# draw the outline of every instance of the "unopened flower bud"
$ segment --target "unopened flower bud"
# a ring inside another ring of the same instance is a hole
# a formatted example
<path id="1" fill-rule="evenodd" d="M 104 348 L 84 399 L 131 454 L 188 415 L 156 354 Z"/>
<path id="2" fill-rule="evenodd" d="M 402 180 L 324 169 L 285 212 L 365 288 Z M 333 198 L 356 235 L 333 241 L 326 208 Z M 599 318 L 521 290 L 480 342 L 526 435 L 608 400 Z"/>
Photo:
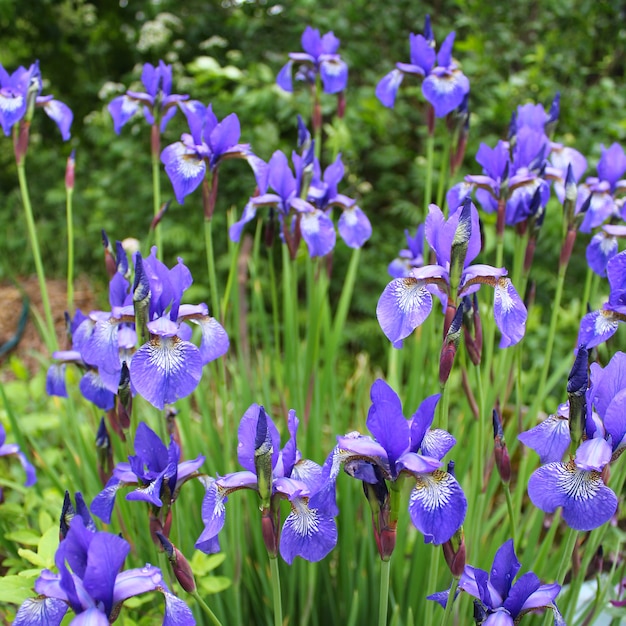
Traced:
<path id="1" fill-rule="evenodd" d="M 569 403 L 569 425 L 571 441 L 573 445 L 578 446 L 582 439 L 585 427 L 587 409 L 586 398 L 586 394 L 588 387 L 589 378 L 588 373 L 588 351 L 585 345 L 579 345 L 574 364 L 568 376 L 567 391 Z"/>
<path id="2" fill-rule="evenodd" d="M 147 343 L 149 336 L 147 325 L 148 319 L 148 310 L 151 293 L 149 279 L 143 268 L 142 255 L 138 252 L 135 256 L 135 277 L 132 291 L 135 316 L 135 323 L 138 335 L 142 344 Z"/>
<path id="3" fill-rule="evenodd" d="M 104 250 L 104 259 L 106 271 L 109 278 L 113 278 L 116 272 L 117 266 L 116 262 L 113 248 L 111 243 L 106 233 L 103 229 L 101 232 L 102 238 L 102 242 Z"/>
<path id="4" fill-rule="evenodd" d="M 268 426 L 267 415 L 262 405 L 259 409 L 257 421 L 255 442 L 254 463 L 256 472 L 258 479 L 258 490 L 261 500 L 261 509 L 269 509 L 272 492 L 272 465 L 273 445 L 270 432 Z"/>
<path id="5" fill-rule="evenodd" d="M 279 510 L 275 511 L 269 508 L 262 510 L 262 516 L 261 520 L 262 526 L 262 535 L 266 549 L 270 558 L 276 558 L 278 553 L 279 547 L 280 535 Z"/>
<path id="6" fill-rule="evenodd" d="M 453 576 L 459 578 L 463 573 L 466 562 L 466 550 L 462 525 L 453 536 L 453 537 L 442 545 L 445 560 Z"/>
<path id="7" fill-rule="evenodd" d="M 196 585 L 194 576 L 190 565 L 187 559 L 171 541 L 161 533 L 157 532 L 156 534 L 171 565 L 176 578 L 184 590 L 190 593 L 196 592 Z"/>
<path id="8" fill-rule="evenodd" d="M 65 175 L 65 186 L 67 191 L 70 191 L 74 189 L 75 175 L 75 150 L 73 150 L 67 160 Z"/>
<path id="9" fill-rule="evenodd" d="M 502 421 L 498 410 L 494 409 L 492 414 L 494 438 L 494 454 L 496 466 L 500 475 L 501 479 L 504 483 L 509 483 L 511 476 L 511 466 L 510 459 L 504 436 Z"/>
<path id="10" fill-rule="evenodd" d="M 149 230 L 154 230 L 158 225 L 169 208 L 171 204 L 171 199 L 166 202 L 162 203 L 161 207 L 157 213 L 153 218 L 150 225 Z"/>
<path id="11" fill-rule="evenodd" d="M 117 397 L 117 411 L 118 421 L 122 429 L 128 429 L 130 426 L 130 419 L 132 412 L 132 396 L 130 384 L 130 375 L 128 366 L 126 361 L 123 361 L 121 371 Z"/>
<path id="12" fill-rule="evenodd" d="M 457 310 L 443 342 L 440 356 L 439 373 L 439 380 L 441 385 L 445 385 L 449 377 L 456 353 L 459 343 L 461 333 L 463 314 L 463 308 L 461 305 Z"/>
<path id="13" fill-rule="evenodd" d="M 104 417 L 102 417 L 100 423 L 95 440 L 97 457 L 97 466 L 99 477 L 103 484 L 106 484 L 111 476 L 113 467 L 113 450 L 110 437 L 106 425 Z"/>
<path id="14" fill-rule="evenodd" d="M 337 116 L 340 120 L 344 117 L 346 108 L 346 100 L 345 93 L 346 92 L 342 91 L 338 93 L 337 100 Z"/>

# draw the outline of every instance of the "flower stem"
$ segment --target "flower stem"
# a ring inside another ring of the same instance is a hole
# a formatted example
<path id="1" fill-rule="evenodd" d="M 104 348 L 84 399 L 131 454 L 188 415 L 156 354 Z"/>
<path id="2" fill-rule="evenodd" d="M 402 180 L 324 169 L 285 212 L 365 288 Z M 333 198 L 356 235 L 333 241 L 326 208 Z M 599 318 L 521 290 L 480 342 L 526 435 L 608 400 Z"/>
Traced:
<path id="1" fill-rule="evenodd" d="M 508 483 L 503 483 L 507 507 L 510 523 L 510 527 L 511 537 L 513 541 L 513 545 L 517 546 L 515 531 L 516 525 L 515 520 L 515 516 L 510 488 Z"/>
<path id="2" fill-rule="evenodd" d="M 422 221 L 427 216 L 432 197 L 432 180 L 433 170 L 434 152 L 435 138 L 433 133 L 429 133 L 427 138 L 426 151 L 426 167 L 425 180 L 424 199 L 423 212 L 421 217 Z"/>
<path id="3" fill-rule="evenodd" d="M 381 571 L 380 588 L 379 603 L 378 626 L 387 626 L 388 603 L 389 589 L 390 567 L 390 559 L 386 561 L 381 561 Z"/>
<path id="4" fill-rule="evenodd" d="M 280 583 L 280 577 L 277 558 L 270 558 L 271 576 L 274 611 L 274 626 L 282 626 L 282 607 Z"/>
<path id="5" fill-rule="evenodd" d="M 449 592 L 448 600 L 447 601 L 444 615 L 442 619 L 441 626 L 446 626 L 449 620 L 452 613 L 452 607 L 454 603 L 454 598 L 458 585 L 459 579 L 453 576 L 453 580 Z"/>
<path id="6" fill-rule="evenodd" d="M 68 188 L 66 192 L 66 211 L 67 233 L 67 252 L 68 256 L 67 265 L 67 303 L 68 313 L 72 314 L 74 307 L 74 245 L 73 222 L 73 188 Z"/>
<path id="7" fill-rule="evenodd" d="M 197 590 L 191 593 L 191 594 L 196 600 L 214 626 L 222 626 L 221 622 L 218 619 L 213 612 L 200 595 Z"/>
<path id="8" fill-rule="evenodd" d="M 153 215 L 156 218 L 160 210 L 161 204 L 160 169 L 159 140 L 159 131 L 158 126 L 153 126 L 152 131 L 152 149 L 151 153 L 152 171 L 153 199 Z M 157 247 L 157 259 L 163 260 L 162 237 L 161 228 L 160 224 L 155 224 L 154 228 L 155 244 Z"/>
<path id="9" fill-rule="evenodd" d="M 207 265 L 211 303 L 212 308 L 211 313 L 214 316 L 220 316 L 219 298 L 214 253 L 212 237 L 212 220 L 205 218 L 204 223 L 205 246 L 207 258 Z"/>
<path id="10" fill-rule="evenodd" d="M 27 225 L 29 239 L 34 261 L 39 284 L 46 325 L 46 330 L 44 339 L 50 352 L 54 351 L 58 346 L 50 303 L 48 293 L 44 269 L 30 200 L 26 178 L 24 160 L 17 163 L 18 178 Z"/>

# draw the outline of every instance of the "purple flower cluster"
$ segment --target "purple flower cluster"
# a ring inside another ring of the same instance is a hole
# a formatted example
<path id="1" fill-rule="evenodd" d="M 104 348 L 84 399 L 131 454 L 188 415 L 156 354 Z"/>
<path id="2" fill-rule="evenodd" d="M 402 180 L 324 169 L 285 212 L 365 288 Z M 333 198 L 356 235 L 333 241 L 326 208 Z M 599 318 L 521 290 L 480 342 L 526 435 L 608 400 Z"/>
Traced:
<path id="1" fill-rule="evenodd" d="M 337 226 L 340 236 L 350 248 L 361 248 L 371 235 L 372 231 L 370 221 L 354 200 L 338 192 L 338 186 L 344 175 L 344 166 L 340 155 L 322 173 L 320 163 L 313 153 L 314 145 L 307 130 L 299 117 L 299 144 L 301 155 L 294 151 L 292 157 L 295 174 L 289 165 L 287 156 L 281 151 L 275 151 L 262 175 L 257 178 L 259 195 L 250 198 L 239 221 L 230 227 L 230 239 L 238 242 L 245 224 L 254 219 L 258 208 L 267 207 L 274 209 L 277 216 L 281 238 L 288 246 L 293 257 L 301 239 L 305 240 L 311 257 L 326 255 L 332 251 L 336 242 L 335 226 L 331 218 L 333 206 L 342 210 Z"/>
<path id="2" fill-rule="evenodd" d="M 279 549 L 284 561 L 291 563 L 296 556 L 312 561 L 320 561 L 333 549 L 337 541 L 337 530 L 332 511 L 313 503 L 312 498 L 324 483 L 320 466 L 312 461 L 303 458 L 297 447 L 296 437 L 299 422 L 293 409 L 288 413 L 287 424 L 290 437 L 284 447 L 280 449 L 280 435 L 273 421 L 262 406 L 253 403 L 242 417 L 238 431 L 238 460 L 244 470 L 216 478 L 205 478 L 206 493 L 202 507 L 202 519 L 206 527 L 196 542 L 196 548 L 206 553 L 218 552 L 220 548 L 218 536 L 225 523 L 225 504 L 231 492 L 243 489 L 250 489 L 257 492 L 261 500 L 263 537 L 270 556 L 275 557 Z M 280 503 L 281 499 L 288 499 L 291 511 L 280 530 Z"/>
<path id="3" fill-rule="evenodd" d="M 560 584 L 543 584 L 533 572 L 527 572 L 515 580 L 521 566 L 516 556 L 512 540 L 507 540 L 496 552 L 490 572 L 466 565 L 457 585 L 460 590 L 474 597 L 476 623 L 486 626 L 514 626 L 527 613 L 541 609 L 551 609 L 554 613 L 556 625 L 560 614 L 554 602 L 560 590 Z M 429 595 L 428 599 L 437 602 L 445 609 L 449 598 L 449 590 Z"/>
<path id="4" fill-rule="evenodd" d="M 469 93 L 469 80 L 461 71 L 452 57 L 452 49 L 455 37 L 454 31 L 448 34 L 437 52 L 435 48 L 435 40 L 428 15 L 425 22 L 424 34 L 410 34 L 410 63 L 397 63 L 396 68 L 386 75 L 377 85 L 376 95 L 383 105 L 393 108 L 397 92 L 406 74 L 423 78 L 422 92 L 426 100 L 433 108 L 436 117 L 443 117 L 462 106 Z"/>
<path id="5" fill-rule="evenodd" d="M 127 278 L 129 267 L 125 251 L 117 242 L 117 266 L 109 285 L 111 311 L 92 311 L 87 317 L 78 310 L 71 325 L 73 345 L 72 350 L 56 352 L 53 357 L 62 362 L 76 362 L 86 370 L 80 384 L 81 391 L 85 397 L 104 410 L 112 409 L 126 372 L 130 377 L 129 385 L 133 394 L 139 394 L 159 409 L 188 395 L 197 387 L 203 372 L 203 366 L 224 354 L 229 346 L 229 340 L 225 330 L 217 320 L 209 315 L 206 304 L 193 305 L 181 303 L 183 295 L 193 282 L 192 275 L 179 257 L 177 265 L 169 270 L 156 256 L 156 247 L 145 260 L 139 252 L 134 255 L 135 274 L 133 287 Z M 54 364 L 48 372 L 47 393 L 64 396 L 68 395 L 63 380 L 63 369 Z M 192 329 L 189 324 L 197 325 L 201 331 L 200 346 L 191 343 Z M 140 340 L 136 350 L 138 333 Z"/>
<path id="6" fill-rule="evenodd" d="M 289 53 L 289 60 L 280 71 L 276 80 L 279 87 L 288 92 L 293 91 L 292 76 L 294 65 L 297 65 L 296 80 L 303 81 L 311 85 L 315 85 L 317 77 L 320 77 L 324 91 L 330 94 L 339 93 L 346 89 L 348 77 L 348 67 L 337 52 L 341 41 L 330 31 L 322 36 L 318 30 L 307 26 L 301 38 L 301 42 L 304 52 L 295 52 Z"/>
<path id="7" fill-rule="evenodd" d="M 9 136 L 14 126 L 22 121 L 31 119 L 33 107 L 42 107 L 44 111 L 58 126 L 64 141 L 70 139 L 70 129 L 73 118 L 73 114 L 67 105 L 55 99 L 52 95 L 42 96 L 42 80 L 38 60 L 27 69 L 21 66 L 10 75 L 0 63 L 0 124 L 6 136 Z"/>
<path id="8" fill-rule="evenodd" d="M 169 591 L 160 569 L 148 564 L 141 568 L 122 571 L 123 564 L 130 551 L 130 544 L 122 537 L 104 532 L 97 532 L 92 524 L 87 524 L 82 515 L 75 515 L 71 520 L 68 531 L 56 551 L 55 562 L 58 574 L 44 568 L 34 585 L 39 597 L 26 600 L 21 606 L 13 623 L 17 626 L 60 626 L 69 608 L 76 614 L 71 624 L 109 624 L 117 617 L 124 601 L 132 597 L 151 591 L 157 591 L 163 594 L 166 603 L 163 626 L 191 626 L 196 623 L 191 611 L 184 602 Z"/>
<path id="9" fill-rule="evenodd" d="M 377 307 L 377 317 L 383 332 L 392 343 L 396 344 L 408 336 L 425 321 L 433 307 L 433 295 L 439 299 L 444 311 L 450 307 L 457 311 L 463 298 L 474 293 L 483 283 L 492 286 L 496 292 L 494 308 L 494 317 L 502 336 L 499 347 L 508 347 L 520 341 L 524 335 L 527 312 L 510 279 L 506 278 L 506 269 L 479 264 L 470 265 L 480 251 L 481 245 L 477 210 L 472 203 L 466 202 L 445 219 L 437 205 L 431 205 L 425 226 L 426 240 L 436 255 L 436 264 L 410 269 L 405 276 L 393 279 L 382 292 Z"/>
<path id="10" fill-rule="evenodd" d="M 584 383 L 577 396 L 584 399 L 581 403 L 582 409 L 572 411 L 574 399 L 570 393 L 569 405 L 562 405 L 556 415 L 551 416 L 532 429 L 519 435 L 520 440 L 539 454 L 543 465 L 533 473 L 529 481 L 528 490 L 532 502 L 539 508 L 550 513 L 562 506 L 564 520 L 572 529 L 585 531 L 594 529 L 611 519 L 617 508 L 618 501 L 614 492 L 605 485 L 605 471 L 609 464 L 616 461 L 626 447 L 626 354 L 618 351 L 604 369 L 594 362 L 590 369 L 590 383 L 586 384 L 586 361 L 580 365 L 585 374 Z M 574 413 L 581 414 L 584 426 L 577 435 Z M 573 450 L 566 461 L 562 458 L 568 449 Z"/>
<path id="11" fill-rule="evenodd" d="M 404 417 L 400 399 L 388 384 L 379 379 L 373 383 L 370 394 L 372 403 L 367 418 L 367 427 L 375 438 L 355 432 L 337 437 L 337 444 L 324 463 L 321 482 L 323 486 L 310 502 L 338 515 L 335 492 L 337 478 L 342 467 L 346 473 L 364 482 L 367 494 L 369 485 L 377 502 L 379 517 L 373 515 L 374 529 L 382 558 L 388 558 L 394 545 L 383 545 L 390 539 L 384 535 L 390 532 L 395 535 L 396 519 L 390 518 L 393 509 L 389 501 L 389 489 L 398 491 L 398 483 L 405 479 L 415 481 L 409 500 L 408 511 L 414 526 L 424 534 L 426 541 L 439 545 L 449 540 L 459 529 L 465 517 L 467 503 L 462 488 L 452 474 L 441 469 L 443 458 L 457 442 L 447 431 L 431 428 L 439 398 L 438 394 L 425 399 L 409 421 Z"/>
<path id="12" fill-rule="evenodd" d="M 108 104 L 108 109 L 113 119 L 115 132 L 119 134 L 123 126 L 141 109 L 147 122 L 152 125 L 156 124 L 159 128 L 160 132 L 164 132 L 165 128 L 176 112 L 178 107 L 188 99 L 189 95 L 172 94 L 172 67 L 161 60 L 157 66 L 147 63 L 143 67 L 141 79 L 146 91 L 138 92 L 129 90 L 123 95 L 115 98 Z"/>

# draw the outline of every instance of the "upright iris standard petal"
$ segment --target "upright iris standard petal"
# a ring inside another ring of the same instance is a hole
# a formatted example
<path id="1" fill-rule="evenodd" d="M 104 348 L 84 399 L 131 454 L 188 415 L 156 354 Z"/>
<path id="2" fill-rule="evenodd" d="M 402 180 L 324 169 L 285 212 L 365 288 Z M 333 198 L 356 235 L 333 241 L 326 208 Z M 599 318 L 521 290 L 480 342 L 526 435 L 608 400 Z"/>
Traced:
<path id="1" fill-rule="evenodd" d="M 417 480 L 415 488 L 411 492 L 409 504 L 409 511 L 413 525 L 424 534 L 427 541 L 439 545 L 449 540 L 459 528 L 463 522 L 467 508 L 467 502 L 462 489 L 454 477 L 450 474 L 437 469 L 431 474 L 421 474 L 416 476 Z"/>
<path id="2" fill-rule="evenodd" d="M 145 398 L 158 409 L 163 409 L 165 404 L 171 403 L 190 394 L 197 386 L 202 375 L 202 360 L 199 349 L 194 345 L 177 337 L 163 337 L 155 336 L 135 353 L 130 365 L 131 380 L 137 392 Z"/>

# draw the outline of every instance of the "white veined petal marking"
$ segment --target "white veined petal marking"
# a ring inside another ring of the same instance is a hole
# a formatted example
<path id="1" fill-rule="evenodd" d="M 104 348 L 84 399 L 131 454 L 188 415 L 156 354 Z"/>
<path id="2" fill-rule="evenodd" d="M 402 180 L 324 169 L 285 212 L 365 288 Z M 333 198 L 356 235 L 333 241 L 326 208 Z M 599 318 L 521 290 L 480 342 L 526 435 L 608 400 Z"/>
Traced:
<path id="1" fill-rule="evenodd" d="M 600 310 L 599 313 L 594 322 L 594 335 L 599 336 L 614 331 L 618 325 L 618 321 L 613 316 L 612 312 L 608 310 Z"/>
<path id="2" fill-rule="evenodd" d="M 178 336 L 168 337 L 161 337 L 155 336 L 148 342 L 149 350 L 149 365 L 164 373 L 166 376 L 175 375 L 185 368 L 185 360 L 182 347 L 183 342 Z"/>
<path id="3" fill-rule="evenodd" d="M 422 303 L 427 299 L 431 297 L 429 292 L 426 289 L 423 282 L 411 277 L 399 279 L 392 282 L 395 286 L 393 294 L 399 308 L 404 314 L 422 308 Z"/>
<path id="4" fill-rule="evenodd" d="M 308 507 L 308 498 L 295 498 L 291 502 L 291 512 L 285 522 L 285 524 L 291 526 L 295 534 L 301 537 L 310 536 L 318 532 L 319 528 L 319 521 L 317 509 L 312 509 Z"/>
<path id="5" fill-rule="evenodd" d="M 504 312 L 509 312 L 514 308 L 515 304 L 509 293 L 508 289 L 513 286 L 509 278 L 499 278 L 496 283 L 495 292 L 495 303 L 499 301 L 501 307 Z"/>
<path id="6" fill-rule="evenodd" d="M 431 511 L 442 508 L 450 502 L 452 496 L 450 486 L 449 474 L 440 470 L 436 470 L 430 474 L 422 474 L 418 476 L 415 487 L 411 493 L 411 502 L 420 501 L 422 510 Z"/>
<path id="7" fill-rule="evenodd" d="M 561 491 L 565 492 L 568 498 L 580 501 L 593 499 L 603 484 L 600 472 L 592 470 L 578 470 L 573 461 L 567 464 L 558 464 L 558 486 Z"/>
<path id="8" fill-rule="evenodd" d="M 13 96 L 12 94 L 8 97 L 0 93 L 0 110 L 6 112 L 12 112 L 17 110 L 23 105 L 24 99 L 22 96 Z"/>

